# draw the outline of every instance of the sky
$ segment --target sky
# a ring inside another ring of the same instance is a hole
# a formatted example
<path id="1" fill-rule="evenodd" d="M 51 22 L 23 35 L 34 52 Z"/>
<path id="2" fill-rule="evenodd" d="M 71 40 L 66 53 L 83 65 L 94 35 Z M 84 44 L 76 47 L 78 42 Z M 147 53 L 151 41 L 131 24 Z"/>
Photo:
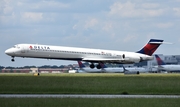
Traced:
<path id="1" fill-rule="evenodd" d="M 78 63 L 74 61 L 54 60 L 41 59 L 23 58 L 15 58 L 15 62 L 11 62 L 11 57 L 6 55 L 4 51 L 9 48 L 16 44 L 23 43 L 29 43 L 67 46 L 102 49 L 130 51 L 135 52 L 142 48 L 151 38 L 158 39 L 162 39 L 166 42 L 171 42 L 171 45 L 167 44 L 161 45 L 155 53 L 159 54 L 170 55 L 180 55 L 180 0 L 0 0 L 0 39 L 1 37 L 0 46 L 0 66 L 10 66 L 19 67 L 29 65 L 29 66 L 33 65 L 37 66 L 48 65 L 61 65 L 74 64 Z"/>

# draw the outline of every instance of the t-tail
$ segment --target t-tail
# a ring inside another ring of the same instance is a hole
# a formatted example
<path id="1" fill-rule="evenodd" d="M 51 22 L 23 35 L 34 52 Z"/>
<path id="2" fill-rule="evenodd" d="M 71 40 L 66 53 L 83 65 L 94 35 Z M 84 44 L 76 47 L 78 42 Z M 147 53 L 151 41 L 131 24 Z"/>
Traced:
<path id="1" fill-rule="evenodd" d="M 155 55 L 158 65 L 158 66 L 165 65 L 164 61 L 157 55 Z"/>
<path id="2" fill-rule="evenodd" d="M 163 40 L 155 39 L 150 39 L 150 41 L 139 51 L 136 52 L 139 53 L 145 54 L 151 56 L 163 42 Z"/>

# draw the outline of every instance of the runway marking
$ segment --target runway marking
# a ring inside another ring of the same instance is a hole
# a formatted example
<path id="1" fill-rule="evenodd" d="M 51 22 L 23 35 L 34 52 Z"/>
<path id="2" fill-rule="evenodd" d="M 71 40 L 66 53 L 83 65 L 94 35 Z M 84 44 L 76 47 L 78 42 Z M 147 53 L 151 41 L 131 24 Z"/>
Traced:
<path id="1" fill-rule="evenodd" d="M 180 95 L 89 95 L 73 94 L 74 95 L 70 94 L 69 95 L 67 94 L 0 94 L 0 98 L 180 98 Z"/>

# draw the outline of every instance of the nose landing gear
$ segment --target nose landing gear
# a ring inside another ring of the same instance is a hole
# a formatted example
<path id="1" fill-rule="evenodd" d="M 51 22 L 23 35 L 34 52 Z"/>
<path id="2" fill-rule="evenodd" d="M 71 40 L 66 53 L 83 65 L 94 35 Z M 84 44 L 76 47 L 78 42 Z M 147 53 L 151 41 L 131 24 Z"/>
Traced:
<path id="1" fill-rule="evenodd" d="M 13 55 L 11 61 L 14 62 L 15 60 Z"/>

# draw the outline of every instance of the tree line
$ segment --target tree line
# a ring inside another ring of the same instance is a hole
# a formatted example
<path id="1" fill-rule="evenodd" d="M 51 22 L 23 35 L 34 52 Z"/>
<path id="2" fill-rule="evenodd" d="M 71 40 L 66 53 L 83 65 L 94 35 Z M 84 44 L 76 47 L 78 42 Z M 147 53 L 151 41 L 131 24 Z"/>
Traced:
<path id="1" fill-rule="evenodd" d="M 17 67 L 13 67 L 9 66 L 5 67 L 6 66 L 0 66 L 0 70 L 3 69 L 22 69 L 35 68 L 73 68 L 73 65 L 69 64 L 70 65 L 59 65 L 61 66 L 53 65 L 49 65 L 37 66 L 39 67 L 35 66 L 31 66 Z"/>

